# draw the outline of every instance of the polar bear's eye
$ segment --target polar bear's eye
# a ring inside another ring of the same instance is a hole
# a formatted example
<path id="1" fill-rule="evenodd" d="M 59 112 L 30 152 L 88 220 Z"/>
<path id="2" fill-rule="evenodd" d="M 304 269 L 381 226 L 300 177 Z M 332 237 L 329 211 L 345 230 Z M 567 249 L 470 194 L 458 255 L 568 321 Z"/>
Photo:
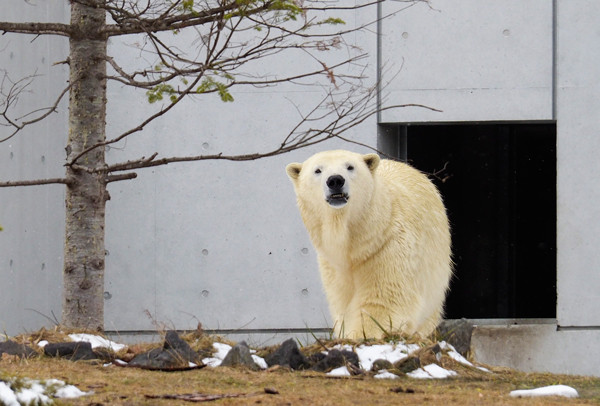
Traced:
<path id="1" fill-rule="evenodd" d="M 347 168 L 347 170 L 352 171 L 354 170 L 354 166 L 352 165 L 348 165 Z"/>
<path id="2" fill-rule="evenodd" d="M 317 168 L 315 171 L 315 174 L 320 174 L 321 173 L 321 169 Z"/>

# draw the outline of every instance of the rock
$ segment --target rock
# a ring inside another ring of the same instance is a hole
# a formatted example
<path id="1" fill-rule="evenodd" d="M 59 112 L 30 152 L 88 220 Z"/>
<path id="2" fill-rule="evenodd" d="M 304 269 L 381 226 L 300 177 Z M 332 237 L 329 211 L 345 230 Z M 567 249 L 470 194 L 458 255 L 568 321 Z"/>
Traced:
<path id="1" fill-rule="evenodd" d="M 351 351 L 343 350 L 341 352 L 345 359 L 347 363 L 349 363 L 354 366 L 358 368 L 360 367 L 360 361 L 358 356 L 355 352 Z"/>
<path id="2" fill-rule="evenodd" d="M 193 368 L 190 364 L 191 362 L 198 366 L 202 366 L 202 362 L 198 354 L 183 340 L 179 336 L 176 331 L 168 331 L 162 348 L 156 348 L 136 356 L 129 362 L 128 366 L 138 367 L 146 369 L 159 370 L 179 370 Z"/>
<path id="3" fill-rule="evenodd" d="M 164 348 L 156 348 L 149 351 L 136 355 L 128 364 L 128 366 L 144 368 L 144 369 L 161 370 L 168 370 L 185 369 L 189 368 L 189 362 L 185 360 L 174 351 L 172 350 L 164 350 Z"/>
<path id="4" fill-rule="evenodd" d="M 251 355 L 250 350 L 246 342 L 242 341 L 231 348 L 219 366 L 228 366 L 232 367 L 237 366 L 243 366 L 248 367 L 253 370 L 259 370 L 260 368 L 254 361 Z"/>
<path id="5" fill-rule="evenodd" d="M 418 358 L 421 365 L 427 365 L 433 363 L 439 363 L 441 360 L 443 355 L 442 350 L 439 343 L 435 343 L 426 347 L 424 347 L 412 353 L 411 355 Z"/>
<path id="6" fill-rule="evenodd" d="M 343 350 L 342 351 L 334 349 L 329 351 L 325 358 L 324 358 L 311 368 L 316 371 L 323 372 L 328 372 L 334 369 L 339 367 L 344 366 L 348 363 L 358 368 L 359 362 L 357 354 L 351 351 Z"/>
<path id="7" fill-rule="evenodd" d="M 90 342 L 63 342 L 61 343 L 48 343 L 44 348 L 44 353 L 49 356 L 54 357 L 62 357 L 73 361 L 84 360 L 91 360 L 100 359 L 100 357 L 93 351 Z"/>
<path id="8" fill-rule="evenodd" d="M 470 349 L 472 333 L 474 328 L 473 324 L 464 318 L 459 320 L 443 320 L 438 327 L 438 332 L 442 340 L 444 340 L 451 344 L 462 356 L 467 356 Z"/>
<path id="9" fill-rule="evenodd" d="M 421 363 L 419 357 L 411 355 L 398 361 L 392 366 L 400 372 L 405 373 L 411 372 L 421 367 Z"/>
<path id="10" fill-rule="evenodd" d="M 265 359 L 266 363 L 270 366 L 278 365 L 290 367 L 295 370 L 307 369 L 310 368 L 311 364 L 307 358 L 301 353 L 294 339 L 289 339 L 284 342 L 281 345 L 274 353 L 268 355 Z"/>
<path id="11" fill-rule="evenodd" d="M 327 357 L 327 354 L 326 354 L 322 352 L 316 352 L 308 357 L 309 362 L 313 365 L 314 365 L 318 363 L 322 360 Z"/>
<path id="12" fill-rule="evenodd" d="M 373 372 L 377 372 L 381 370 L 389 370 L 394 368 L 394 366 L 390 361 L 383 359 L 377 359 L 372 363 L 371 370 Z"/>
<path id="13" fill-rule="evenodd" d="M 24 344 L 20 344 L 12 340 L 8 340 L 0 343 L 0 355 L 5 354 L 11 355 L 15 355 L 21 358 L 28 358 L 37 355 L 37 352 L 28 346 Z"/>
<path id="14" fill-rule="evenodd" d="M 176 331 L 167 331 L 163 348 L 166 350 L 173 350 L 187 361 L 194 363 L 198 365 L 202 364 L 202 360 L 199 354 L 192 349 L 187 342 L 180 338 L 180 337 Z"/>

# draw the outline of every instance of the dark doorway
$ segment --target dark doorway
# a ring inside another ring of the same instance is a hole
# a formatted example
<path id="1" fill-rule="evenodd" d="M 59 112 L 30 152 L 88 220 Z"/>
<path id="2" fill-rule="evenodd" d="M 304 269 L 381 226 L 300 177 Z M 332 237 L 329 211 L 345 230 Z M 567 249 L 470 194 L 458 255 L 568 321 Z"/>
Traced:
<path id="1" fill-rule="evenodd" d="M 431 175 L 444 198 L 452 228 L 455 275 L 446 304 L 446 318 L 554 318 L 556 314 L 556 125 L 552 124 L 503 123 L 499 124 L 412 125 L 385 125 L 381 127 L 380 146 L 386 153 L 407 161 L 418 169 Z"/>

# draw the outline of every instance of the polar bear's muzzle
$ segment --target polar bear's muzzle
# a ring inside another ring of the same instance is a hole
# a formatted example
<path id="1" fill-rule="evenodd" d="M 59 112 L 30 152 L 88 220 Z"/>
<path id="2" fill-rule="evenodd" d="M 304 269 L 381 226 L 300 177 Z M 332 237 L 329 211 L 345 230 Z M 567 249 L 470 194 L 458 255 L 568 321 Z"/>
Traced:
<path id="1" fill-rule="evenodd" d="M 329 205 L 335 208 L 341 208 L 348 202 L 349 196 L 345 182 L 345 178 L 340 175 L 333 175 L 328 178 L 326 182 L 325 199 Z"/>

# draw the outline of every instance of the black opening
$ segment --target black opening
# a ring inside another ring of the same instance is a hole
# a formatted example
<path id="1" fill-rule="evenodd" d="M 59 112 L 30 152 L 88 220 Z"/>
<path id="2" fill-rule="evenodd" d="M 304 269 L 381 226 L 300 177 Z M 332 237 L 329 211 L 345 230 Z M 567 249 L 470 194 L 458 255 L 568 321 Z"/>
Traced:
<path id="1" fill-rule="evenodd" d="M 452 227 L 453 249 L 455 273 L 446 303 L 446 318 L 555 318 L 556 312 L 556 124 L 506 124 L 418 125 L 382 125 L 379 147 L 392 156 L 406 161 L 429 175 L 438 187 L 444 199 Z"/>

